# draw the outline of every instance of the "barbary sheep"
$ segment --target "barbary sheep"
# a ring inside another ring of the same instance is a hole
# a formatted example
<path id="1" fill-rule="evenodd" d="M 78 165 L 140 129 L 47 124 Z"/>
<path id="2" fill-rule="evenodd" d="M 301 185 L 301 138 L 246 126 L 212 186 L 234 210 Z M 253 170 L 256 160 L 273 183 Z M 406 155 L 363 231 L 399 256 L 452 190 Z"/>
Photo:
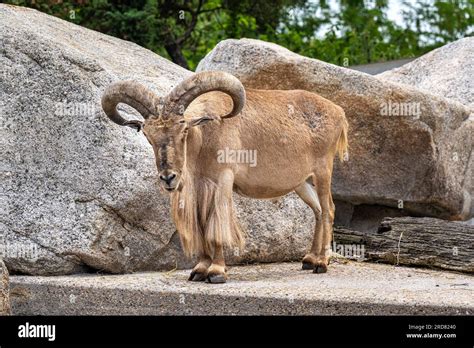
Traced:
<path id="1" fill-rule="evenodd" d="M 310 250 L 303 258 L 303 269 L 319 273 L 326 273 L 331 251 L 332 227 L 335 209 L 331 194 L 331 179 L 334 159 L 337 153 L 341 159 L 347 150 L 348 125 L 343 109 L 319 95 L 303 90 L 268 90 L 246 89 L 237 78 L 225 72 L 211 71 L 198 73 L 180 83 L 165 98 L 161 98 L 144 86 L 134 81 L 115 82 L 107 88 L 102 98 L 102 107 L 108 117 L 116 124 L 142 130 L 154 150 L 161 187 L 171 194 L 171 210 L 185 254 L 199 256 L 199 261 L 192 271 L 189 280 L 222 283 L 227 279 L 223 248 L 244 246 L 244 235 L 237 222 L 232 199 L 233 191 L 247 197 L 266 199 L 280 197 L 294 191 L 313 210 L 316 219 L 313 240 Z M 125 103 L 137 110 L 143 116 L 144 121 L 124 119 L 117 110 L 118 103 Z M 255 154 L 253 163 L 238 157 L 235 151 L 243 153 L 250 151 Z M 233 156 L 222 156 L 223 151 L 234 151 Z"/>

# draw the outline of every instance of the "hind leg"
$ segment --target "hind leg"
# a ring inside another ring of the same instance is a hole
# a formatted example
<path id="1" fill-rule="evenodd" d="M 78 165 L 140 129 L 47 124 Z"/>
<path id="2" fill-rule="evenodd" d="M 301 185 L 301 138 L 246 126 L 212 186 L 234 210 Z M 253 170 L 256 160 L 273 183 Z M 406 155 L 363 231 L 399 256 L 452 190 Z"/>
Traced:
<path id="1" fill-rule="evenodd" d="M 332 240 L 332 225 L 334 218 L 334 207 L 330 190 L 331 186 L 331 178 L 332 170 L 329 169 L 325 170 L 319 170 L 313 177 L 314 188 L 310 183 L 306 182 L 294 191 L 310 206 L 315 214 L 316 219 L 312 245 L 310 251 L 303 259 L 303 269 L 313 269 L 314 273 L 323 273 L 327 272 L 327 267 L 329 263 L 329 259 L 331 252 L 330 244 Z"/>
<path id="2" fill-rule="evenodd" d="M 333 236 L 333 227 L 335 208 L 332 198 L 331 191 L 332 161 L 330 161 L 330 165 L 328 165 L 327 169 L 321 172 L 317 178 L 317 184 L 316 189 L 321 205 L 321 213 L 322 233 L 315 246 L 314 242 L 311 251 L 316 257 L 316 263 L 314 269 L 314 273 L 323 273 L 327 272 L 327 268 L 331 254 L 331 244 Z"/>
<path id="3" fill-rule="evenodd" d="M 311 250 L 303 259 L 303 263 L 302 268 L 305 270 L 313 270 L 320 267 L 323 268 L 324 263 L 324 259 L 320 257 L 320 251 L 323 240 L 323 232 L 324 232 L 322 220 L 322 211 L 317 191 L 311 184 L 305 181 L 304 183 L 295 189 L 295 191 L 302 200 L 313 210 L 315 217 L 315 225 Z"/>
<path id="4" fill-rule="evenodd" d="M 321 204 L 322 212 L 322 226 L 323 231 L 322 236 L 320 240 L 320 244 L 315 247 L 312 251 L 316 256 L 316 263 L 313 272 L 316 273 L 323 273 L 327 272 L 327 268 L 331 254 L 331 244 L 333 236 L 333 227 L 334 215 L 335 209 L 330 190 L 322 190 L 319 194 Z"/>

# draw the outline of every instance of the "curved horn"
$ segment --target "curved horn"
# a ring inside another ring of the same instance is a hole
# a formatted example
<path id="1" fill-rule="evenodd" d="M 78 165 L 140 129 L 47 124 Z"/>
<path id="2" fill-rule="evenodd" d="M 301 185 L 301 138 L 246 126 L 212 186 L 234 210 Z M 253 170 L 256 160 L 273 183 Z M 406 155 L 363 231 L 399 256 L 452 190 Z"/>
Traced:
<path id="1" fill-rule="evenodd" d="M 213 91 L 219 91 L 227 94 L 233 99 L 233 108 L 231 112 L 220 118 L 228 118 L 236 116 L 244 108 L 246 97 L 245 90 L 241 82 L 231 74 L 219 71 L 204 71 L 196 74 L 185 80 L 173 89 L 166 98 L 164 103 L 166 111 L 177 114 L 183 114 L 186 109 L 193 100 L 205 93 Z"/>
<path id="2" fill-rule="evenodd" d="M 107 116 L 115 123 L 119 125 L 135 128 L 139 131 L 142 125 L 142 121 L 134 120 L 128 121 L 123 118 L 117 110 L 117 106 L 119 103 L 123 103 L 127 104 L 135 109 L 146 119 L 151 116 L 159 116 L 159 106 L 162 99 L 149 89 L 136 81 L 129 80 L 116 82 L 107 87 L 102 97 L 102 107 Z"/>

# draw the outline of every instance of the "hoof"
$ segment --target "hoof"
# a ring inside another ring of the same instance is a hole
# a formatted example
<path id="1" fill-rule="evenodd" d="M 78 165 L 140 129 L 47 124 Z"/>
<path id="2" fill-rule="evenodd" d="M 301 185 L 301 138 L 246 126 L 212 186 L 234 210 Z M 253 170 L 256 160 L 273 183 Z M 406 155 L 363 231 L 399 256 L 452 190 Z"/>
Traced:
<path id="1" fill-rule="evenodd" d="M 206 275 L 203 273 L 193 271 L 192 273 L 191 271 L 190 277 L 187 279 L 190 281 L 202 281 L 206 280 Z"/>
<path id="2" fill-rule="evenodd" d="M 206 282 L 208 283 L 215 284 L 226 283 L 226 279 L 225 275 L 221 274 L 211 274 L 207 276 Z"/>
<path id="3" fill-rule="evenodd" d="M 327 271 L 327 266 L 324 264 L 318 264 L 314 266 L 313 273 L 318 273 L 318 274 L 322 273 L 326 273 Z"/>
<path id="4" fill-rule="evenodd" d="M 313 264 L 309 262 L 304 262 L 303 260 L 302 266 L 302 270 L 312 270 L 314 269 L 314 265 Z"/>

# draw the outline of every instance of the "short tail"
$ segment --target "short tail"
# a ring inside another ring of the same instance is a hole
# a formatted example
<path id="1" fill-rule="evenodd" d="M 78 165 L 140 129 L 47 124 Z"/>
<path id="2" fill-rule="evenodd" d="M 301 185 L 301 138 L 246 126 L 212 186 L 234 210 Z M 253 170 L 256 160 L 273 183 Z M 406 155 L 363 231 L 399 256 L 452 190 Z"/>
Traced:
<path id="1" fill-rule="evenodd" d="M 348 160 L 348 131 L 349 125 L 344 113 L 343 112 L 342 123 L 342 128 L 341 133 L 338 140 L 336 150 L 340 161 L 343 161 Z"/>

